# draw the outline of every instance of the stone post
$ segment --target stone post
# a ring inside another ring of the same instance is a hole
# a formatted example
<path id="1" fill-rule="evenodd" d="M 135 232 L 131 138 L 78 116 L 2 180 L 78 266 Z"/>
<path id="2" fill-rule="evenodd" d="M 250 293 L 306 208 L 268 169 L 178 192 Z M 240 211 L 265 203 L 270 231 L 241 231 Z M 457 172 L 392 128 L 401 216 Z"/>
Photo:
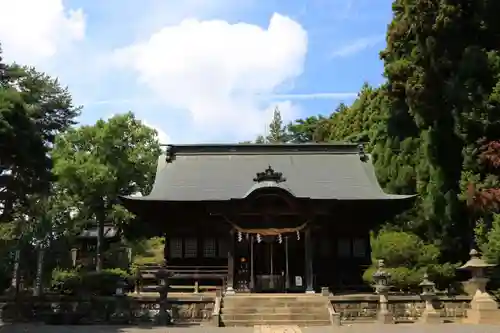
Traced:
<path id="1" fill-rule="evenodd" d="M 0 303 L 0 329 L 1 331 L 1 327 L 4 325 L 3 318 L 3 310 L 5 305 L 6 307 L 6 303 Z"/>
<path id="2" fill-rule="evenodd" d="M 420 319 L 421 322 L 427 324 L 435 324 L 442 323 L 439 312 L 435 308 L 433 302 L 436 296 L 435 287 L 435 283 L 434 283 L 428 279 L 428 273 L 424 273 L 423 281 L 419 284 L 422 289 L 421 297 L 425 303 L 425 307 Z"/>
<path id="3" fill-rule="evenodd" d="M 388 296 L 390 288 L 389 282 L 390 278 L 390 273 L 384 270 L 384 260 L 378 260 L 378 267 L 377 271 L 373 274 L 373 278 L 375 291 L 380 296 L 379 305 L 379 311 L 377 317 L 377 322 L 384 324 L 394 324 L 394 319 L 392 313 L 389 311 L 388 306 L 389 301 Z"/>
<path id="4" fill-rule="evenodd" d="M 500 311 L 498 308 L 498 304 L 486 290 L 486 285 L 489 280 L 486 276 L 485 269 L 496 266 L 484 261 L 479 255 L 477 250 L 474 249 L 470 251 L 470 260 L 458 269 L 467 270 L 471 272 L 471 279 L 468 281 L 475 291 L 471 303 L 471 308 L 467 310 L 467 316 L 464 320 L 465 323 L 476 324 L 500 324 Z"/>

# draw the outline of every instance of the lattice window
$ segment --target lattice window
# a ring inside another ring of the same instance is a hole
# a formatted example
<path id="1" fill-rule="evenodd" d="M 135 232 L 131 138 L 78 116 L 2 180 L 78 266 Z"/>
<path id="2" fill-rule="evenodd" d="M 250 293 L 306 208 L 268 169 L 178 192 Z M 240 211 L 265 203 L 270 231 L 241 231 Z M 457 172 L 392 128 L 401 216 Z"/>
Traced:
<path id="1" fill-rule="evenodd" d="M 228 244 L 226 239 L 222 238 L 221 237 L 218 241 L 218 257 L 221 258 L 227 258 L 228 256 Z"/>
<path id="2" fill-rule="evenodd" d="M 168 249 L 169 255 L 170 253 L 170 258 L 181 258 L 183 257 L 183 253 L 182 238 L 171 238 L 168 245 L 169 245 Z"/>
<path id="3" fill-rule="evenodd" d="M 323 238 L 321 241 L 320 246 L 320 255 L 323 257 L 328 257 L 331 253 L 331 240 L 327 238 Z"/>
<path id="4" fill-rule="evenodd" d="M 187 238 L 186 240 L 185 238 L 184 251 L 184 257 L 187 258 L 196 258 L 198 255 L 198 248 L 197 239 L 195 238 Z"/>
<path id="5" fill-rule="evenodd" d="M 337 240 L 337 252 L 338 256 L 342 258 L 346 258 L 351 257 L 351 240 L 347 238 L 342 238 Z"/>
<path id="6" fill-rule="evenodd" d="M 203 249 L 203 256 L 206 258 L 215 258 L 217 253 L 216 252 L 216 240 L 213 238 L 206 238 L 205 240 L 204 238 Z"/>
<path id="7" fill-rule="evenodd" d="M 357 258 L 362 258 L 366 257 L 366 240 L 362 238 L 355 238 L 353 241 L 353 256 Z"/>

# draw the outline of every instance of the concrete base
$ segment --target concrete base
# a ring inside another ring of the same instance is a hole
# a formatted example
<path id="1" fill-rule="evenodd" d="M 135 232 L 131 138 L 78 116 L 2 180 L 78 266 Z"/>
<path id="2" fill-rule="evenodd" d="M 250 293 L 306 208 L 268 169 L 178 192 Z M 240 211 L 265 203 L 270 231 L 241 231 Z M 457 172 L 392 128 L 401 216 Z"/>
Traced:
<path id="1" fill-rule="evenodd" d="M 308 294 L 315 294 L 315 291 L 313 290 L 306 290 L 305 293 Z"/>
<path id="2" fill-rule="evenodd" d="M 419 321 L 424 324 L 439 324 L 443 323 L 443 320 L 441 318 L 439 313 L 435 311 L 431 312 L 427 311 L 424 311 Z"/>
<path id="3" fill-rule="evenodd" d="M 228 295 L 235 295 L 236 293 L 233 287 L 228 287 L 226 290 L 225 294 Z"/>
<path id="4" fill-rule="evenodd" d="M 380 324 L 394 324 L 394 319 L 392 313 L 388 312 L 386 313 L 378 313 L 377 318 L 377 322 Z"/>
<path id="5" fill-rule="evenodd" d="M 467 317 L 462 320 L 463 324 L 483 324 L 496 325 L 500 325 L 500 310 L 496 309 L 491 309 L 487 310 L 483 309 L 479 310 L 475 309 L 468 309 L 466 313 Z"/>

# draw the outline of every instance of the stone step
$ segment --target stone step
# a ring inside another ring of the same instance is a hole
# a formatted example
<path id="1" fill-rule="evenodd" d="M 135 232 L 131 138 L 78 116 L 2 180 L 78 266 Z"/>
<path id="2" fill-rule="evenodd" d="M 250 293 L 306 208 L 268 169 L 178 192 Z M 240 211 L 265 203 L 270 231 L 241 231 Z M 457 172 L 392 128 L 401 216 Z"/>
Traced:
<path id="1" fill-rule="evenodd" d="M 311 304 L 281 304 L 277 303 L 259 304 L 251 304 L 247 303 L 243 304 L 231 304 L 224 303 L 221 305 L 225 308 L 238 309 L 260 309 L 258 308 L 265 309 L 274 308 L 297 309 L 309 309 L 320 308 L 325 309 L 328 305 L 327 303 Z"/>
<path id="2" fill-rule="evenodd" d="M 270 301 L 313 301 L 311 302 L 324 300 L 326 298 L 325 296 L 313 295 L 312 296 L 308 295 L 286 295 L 288 294 L 283 295 L 269 296 L 268 295 L 262 296 L 256 296 L 245 294 L 247 295 L 226 295 L 225 298 L 227 300 L 252 300 L 259 301 L 257 300 Z"/>
<path id="3" fill-rule="evenodd" d="M 295 300 L 287 300 L 277 299 L 273 300 L 261 299 L 255 299 L 249 298 L 245 299 L 241 298 L 242 299 L 223 299 L 223 303 L 226 304 L 242 305 L 249 304 L 257 305 L 261 304 L 266 305 L 266 304 L 281 305 L 285 305 L 290 304 L 294 305 L 298 304 L 307 306 L 317 304 L 327 304 L 329 300 L 325 299 L 317 299 L 313 301 L 309 300 L 303 300 L 299 299 Z"/>
<path id="4" fill-rule="evenodd" d="M 327 313 L 319 314 L 301 313 L 303 314 L 278 314 L 272 313 L 264 314 L 266 313 L 252 314 L 228 314 L 224 313 L 220 315 L 223 321 L 224 322 L 233 320 L 240 321 L 249 321 L 253 322 L 258 321 L 270 321 L 279 320 L 302 321 L 307 321 L 324 320 L 329 321 L 329 316 Z"/>
<path id="5" fill-rule="evenodd" d="M 244 314 L 261 313 L 275 313 L 294 314 L 299 313 L 297 314 L 304 313 L 325 313 L 326 309 L 327 309 L 326 305 L 323 305 L 315 307 L 222 307 L 222 313 L 240 313 Z"/>
<path id="6" fill-rule="evenodd" d="M 239 320 L 229 320 L 223 321 L 224 327 L 251 327 L 257 325 L 263 325 L 286 326 L 297 326 L 301 327 L 320 326 L 330 326 L 331 324 L 329 320 L 311 320 L 307 321 L 299 320 L 261 320 L 257 321 Z"/>

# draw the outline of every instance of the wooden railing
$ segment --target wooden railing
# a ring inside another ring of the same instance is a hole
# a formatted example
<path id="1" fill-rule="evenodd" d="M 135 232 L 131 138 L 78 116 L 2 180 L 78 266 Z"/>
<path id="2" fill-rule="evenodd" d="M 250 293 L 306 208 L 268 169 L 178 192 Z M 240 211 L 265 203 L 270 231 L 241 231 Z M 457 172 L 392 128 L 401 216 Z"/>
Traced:
<path id="1" fill-rule="evenodd" d="M 159 290 L 159 282 L 158 271 L 165 270 L 168 276 L 168 284 L 170 292 L 176 290 L 183 291 L 185 290 L 197 293 L 201 291 L 214 290 L 218 287 L 225 288 L 228 272 L 228 266 L 168 266 L 164 267 L 160 266 L 143 266 L 138 269 L 136 284 L 136 292 L 139 293 L 147 291 L 156 292 Z"/>

